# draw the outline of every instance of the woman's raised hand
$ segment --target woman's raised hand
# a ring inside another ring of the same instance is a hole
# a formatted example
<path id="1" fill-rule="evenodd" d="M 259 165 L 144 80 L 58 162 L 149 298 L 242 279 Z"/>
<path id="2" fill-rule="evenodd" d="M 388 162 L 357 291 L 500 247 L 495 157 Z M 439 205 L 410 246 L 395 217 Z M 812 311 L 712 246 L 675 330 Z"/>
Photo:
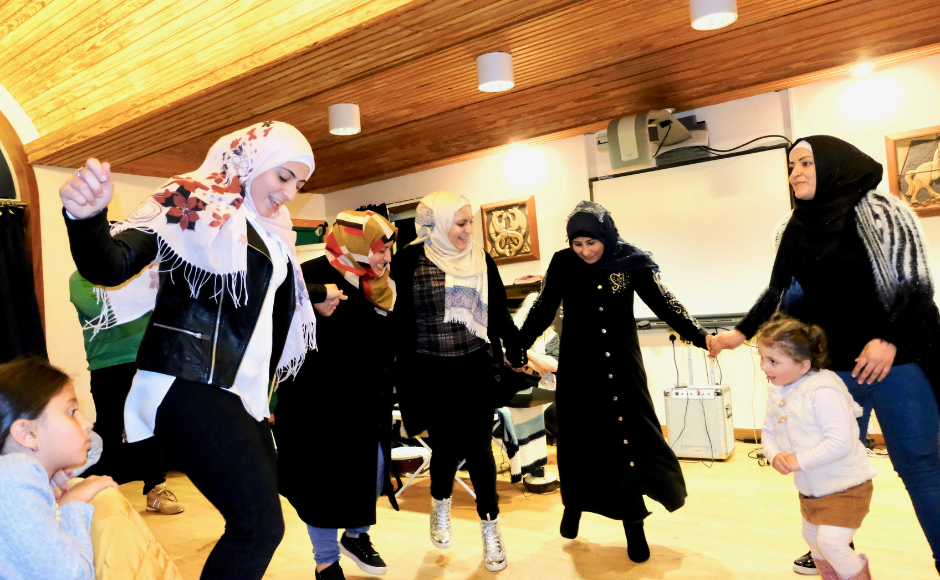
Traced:
<path id="1" fill-rule="evenodd" d="M 82 219 L 92 216 L 108 206 L 113 196 L 114 187 L 111 178 L 109 163 L 100 163 L 97 159 L 89 158 L 83 167 L 71 174 L 64 184 L 60 187 L 59 194 L 65 209 L 76 218 Z"/>
<path id="2" fill-rule="evenodd" d="M 852 377 L 858 379 L 858 384 L 866 383 L 870 385 L 876 380 L 880 382 L 887 376 L 893 364 L 897 351 L 896 346 L 889 342 L 876 338 L 867 343 L 859 357 L 855 359 L 857 363 L 852 372 Z"/>
<path id="3" fill-rule="evenodd" d="M 714 359 L 722 350 L 729 349 L 734 349 L 740 346 L 746 339 L 745 335 L 736 329 L 734 330 L 722 332 L 714 336 L 708 343 L 709 356 Z"/>
<path id="4" fill-rule="evenodd" d="M 119 487 L 110 476 L 89 476 L 79 483 L 63 493 L 58 501 L 60 507 L 66 503 L 73 501 L 81 501 L 87 503 L 91 501 L 96 495 L 105 489 L 111 487 L 116 489 Z"/>

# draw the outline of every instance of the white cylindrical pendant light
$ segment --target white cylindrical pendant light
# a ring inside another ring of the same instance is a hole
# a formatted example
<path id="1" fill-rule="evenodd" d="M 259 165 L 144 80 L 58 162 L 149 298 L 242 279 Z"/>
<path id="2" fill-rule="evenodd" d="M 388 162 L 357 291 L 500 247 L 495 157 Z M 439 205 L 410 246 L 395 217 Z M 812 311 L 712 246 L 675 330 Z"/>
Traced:
<path id="1" fill-rule="evenodd" d="M 692 27 L 697 30 L 712 30 L 721 28 L 732 24 L 737 18 L 737 11 L 736 0 L 690 0 L 690 10 Z"/>
<path id="2" fill-rule="evenodd" d="M 485 92 L 497 92 L 509 90 L 514 87 L 514 79 L 511 54 L 502 52 L 495 52 L 481 55 L 477 59 L 478 89 Z"/>
<path id="3" fill-rule="evenodd" d="M 360 120 L 360 113 L 359 106 L 355 104 L 345 103 L 331 105 L 328 109 L 329 119 L 330 133 L 336 135 L 351 135 L 359 133 L 361 129 Z"/>

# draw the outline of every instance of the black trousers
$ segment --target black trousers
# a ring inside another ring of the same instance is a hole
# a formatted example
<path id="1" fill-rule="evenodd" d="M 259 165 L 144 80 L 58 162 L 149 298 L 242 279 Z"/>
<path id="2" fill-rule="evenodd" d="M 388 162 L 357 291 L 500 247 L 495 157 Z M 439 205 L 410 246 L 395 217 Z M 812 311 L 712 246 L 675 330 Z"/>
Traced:
<path id="1" fill-rule="evenodd" d="M 166 482 L 160 445 L 156 437 L 129 444 L 124 442 L 124 405 L 132 384 L 133 378 L 137 371 L 135 363 L 131 362 L 91 371 L 91 391 L 96 409 L 95 431 L 103 440 L 102 455 L 98 462 L 86 471 L 85 475 L 110 475 L 119 485 L 131 481 L 144 480 L 143 493 L 147 493 L 156 486 Z"/>
<path id="2" fill-rule="evenodd" d="M 458 464 L 465 459 L 476 496 L 477 510 L 481 519 L 496 519 L 499 513 L 496 485 L 496 466 L 492 449 L 492 433 L 494 421 L 494 409 L 489 407 L 490 396 L 484 392 L 489 385 L 484 377 L 489 357 L 487 348 L 467 355 L 456 357 L 444 357 L 416 354 L 417 368 L 424 368 L 425 376 L 441 382 L 433 392 L 434 401 L 429 407 L 435 409 L 428 414 L 428 431 L 433 451 L 430 469 L 432 498 L 442 500 L 452 496 Z"/>
<path id="3" fill-rule="evenodd" d="M 180 464 L 182 470 L 225 519 L 225 531 L 208 557 L 202 573 L 201 579 L 250 580 L 261 579 L 284 533 L 285 527 L 278 493 L 276 455 L 270 427 L 266 420 L 257 421 L 246 411 L 240 398 L 226 390 L 177 378 L 157 410 L 155 431 L 165 448 Z"/>

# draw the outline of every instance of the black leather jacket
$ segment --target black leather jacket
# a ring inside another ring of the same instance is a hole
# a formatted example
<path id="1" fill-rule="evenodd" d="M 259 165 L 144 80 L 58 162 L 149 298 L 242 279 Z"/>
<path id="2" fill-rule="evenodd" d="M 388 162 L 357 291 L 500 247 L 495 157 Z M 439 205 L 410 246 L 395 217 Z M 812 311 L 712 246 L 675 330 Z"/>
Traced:
<path id="1" fill-rule="evenodd" d="M 231 387 L 256 325 L 273 272 L 273 265 L 264 242 L 253 228 L 248 226 L 247 303 L 236 307 L 228 291 L 214 298 L 214 286 L 211 282 L 205 285 L 197 297 L 193 298 L 181 272 L 161 271 L 156 304 L 137 355 L 137 368 L 226 388 Z M 94 284 L 111 287 L 119 285 L 136 275 L 156 258 L 158 247 L 157 236 L 131 229 L 111 238 L 106 211 L 82 220 L 69 219 L 63 212 L 68 232 L 71 252 L 79 273 Z M 276 291 L 273 313 L 274 325 L 270 373 L 272 377 L 282 353 L 295 307 L 294 276 L 292 268 L 288 268 L 288 276 Z M 327 290 L 321 285 L 310 285 L 307 290 L 315 303 L 325 300 Z"/>

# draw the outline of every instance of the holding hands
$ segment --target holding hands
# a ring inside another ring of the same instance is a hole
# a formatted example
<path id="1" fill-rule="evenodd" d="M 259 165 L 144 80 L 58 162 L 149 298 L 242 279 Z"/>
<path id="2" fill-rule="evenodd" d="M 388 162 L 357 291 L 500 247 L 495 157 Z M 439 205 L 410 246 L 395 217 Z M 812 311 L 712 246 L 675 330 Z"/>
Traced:
<path id="1" fill-rule="evenodd" d="M 111 176 L 109 163 L 100 163 L 97 159 L 89 158 L 83 167 L 72 173 L 65 183 L 60 187 L 59 194 L 65 209 L 73 216 L 78 219 L 85 219 L 99 212 L 107 207 L 113 196 L 114 188 Z"/>
<path id="2" fill-rule="evenodd" d="M 325 301 L 313 305 L 319 314 L 326 317 L 331 316 L 342 299 L 346 301 L 347 297 L 342 290 L 340 290 L 336 284 L 325 284 L 324 286 L 327 291 L 327 297 Z"/>
<path id="3" fill-rule="evenodd" d="M 737 330 L 733 330 L 720 333 L 714 336 L 706 337 L 710 358 L 716 358 L 721 351 L 727 349 L 734 349 L 743 344 L 746 339 L 745 335 L 741 332 Z"/>

